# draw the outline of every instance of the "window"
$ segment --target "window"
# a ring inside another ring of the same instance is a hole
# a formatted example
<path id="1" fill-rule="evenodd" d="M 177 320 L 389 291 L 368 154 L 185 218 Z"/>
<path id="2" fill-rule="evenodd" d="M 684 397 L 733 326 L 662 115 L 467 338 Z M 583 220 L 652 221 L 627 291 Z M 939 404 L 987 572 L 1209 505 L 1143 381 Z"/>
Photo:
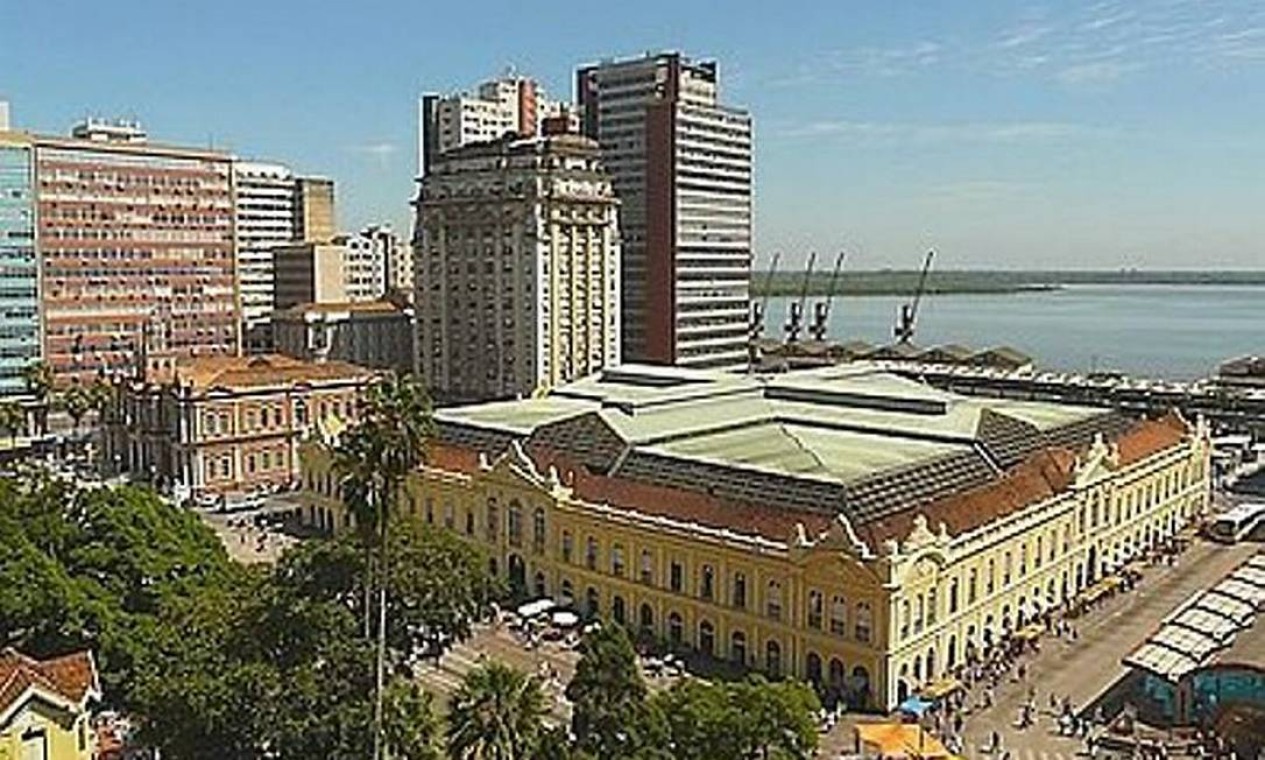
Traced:
<path id="1" fill-rule="evenodd" d="M 475 532 L 475 516 L 473 508 L 466 510 L 465 516 L 466 520 L 465 531 L 467 536 L 473 536 Z"/>
<path id="2" fill-rule="evenodd" d="M 617 543 L 613 545 L 611 552 L 611 568 L 612 574 L 618 577 L 623 577 L 625 568 L 624 551 L 622 544 Z"/>
<path id="3" fill-rule="evenodd" d="M 782 591 L 780 582 L 776 580 L 770 580 L 767 585 L 766 590 L 766 611 L 769 618 L 780 621 L 782 612 Z"/>
<path id="4" fill-rule="evenodd" d="M 1021 545 L 1019 571 L 1019 577 L 1024 577 L 1027 571 L 1028 557 L 1028 548 L 1025 542 Z"/>
<path id="5" fill-rule="evenodd" d="M 499 515 L 495 498 L 489 498 L 487 504 L 487 508 L 485 528 L 486 535 L 488 542 L 495 542 L 498 534 Z"/>
<path id="6" fill-rule="evenodd" d="M 712 565 L 704 564 L 701 569 L 700 573 L 699 594 L 700 598 L 704 600 L 711 601 L 714 597 L 714 571 Z"/>
<path id="7" fill-rule="evenodd" d="M 428 524 L 434 524 L 434 504 L 432 496 L 425 499 L 425 519 Z"/>
<path id="8" fill-rule="evenodd" d="M 562 531 L 561 548 L 562 558 L 564 562 L 571 563 L 573 555 L 573 537 L 570 531 Z"/>
<path id="9" fill-rule="evenodd" d="M 254 473 L 256 469 L 256 458 L 253 453 L 247 456 L 247 473 Z"/>
<path id="10" fill-rule="evenodd" d="M 929 626 L 935 623 L 937 618 L 937 592 L 934 587 L 927 592 L 927 615 L 926 619 Z"/>
<path id="11" fill-rule="evenodd" d="M 546 541 L 546 529 L 545 512 L 542 507 L 537 507 L 534 512 L 533 529 L 533 547 L 535 552 L 539 553 L 543 553 Z"/>
<path id="12" fill-rule="evenodd" d="M 993 594 L 995 590 L 996 568 L 996 563 L 994 557 L 988 560 L 986 584 L 986 593 L 989 595 Z"/>
<path id="13" fill-rule="evenodd" d="M 679 593 L 683 590 L 683 566 L 675 560 L 670 563 L 670 572 L 669 587 L 671 591 Z"/>
<path id="14" fill-rule="evenodd" d="M 444 524 L 447 529 L 453 529 L 455 522 L 455 509 L 453 503 L 450 501 L 446 501 L 444 507 Z"/>
<path id="15" fill-rule="evenodd" d="M 643 549 L 640 556 L 640 579 L 643 584 L 649 585 L 653 585 L 653 559 L 650 551 Z"/>
<path id="16" fill-rule="evenodd" d="M 841 636 L 846 634 L 846 609 L 847 605 L 844 597 L 836 595 L 832 598 L 830 616 L 830 633 Z"/>
<path id="17" fill-rule="evenodd" d="M 823 596 L 820 591 L 814 590 L 810 590 L 808 596 L 808 601 L 807 620 L 809 627 L 820 630 L 823 624 L 824 605 Z"/>
<path id="18" fill-rule="evenodd" d="M 949 615 L 955 614 L 958 610 L 959 588 L 959 579 L 955 577 L 950 581 L 949 596 Z"/>
<path id="19" fill-rule="evenodd" d="M 855 638 L 861 642 L 869 642 L 871 639 L 871 633 L 872 613 L 870 603 L 863 601 L 857 603 L 855 621 Z"/>
<path id="20" fill-rule="evenodd" d="M 735 608 L 742 609 L 746 609 L 746 581 L 744 573 L 736 571 L 733 577 L 732 598 L 732 603 Z"/>
<path id="21" fill-rule="evenodd" d="M 900 638 L 903 639 L 909 636 L 911 627 L 911 619 L 912 615 L 910 602 L 906 599 L 901 603 L 900 624 Z"/>
<path id="22" fill-rule="evenodd" d="M 1003 580 L 1002 584 L 1003 588 L 1009 587 L 1011 583 L 1013 563 L 1012 553 L 1008 551 L 1004 553 L 1003 562 Z"/>
<path id="23" fill-rule="evenodd" d="M 514 547 L 521 547 L 522 543 L 522 515 L 520 503 L 511 500 L 507 515 L 508 520 L 508 540 L 510 545 Z"/>

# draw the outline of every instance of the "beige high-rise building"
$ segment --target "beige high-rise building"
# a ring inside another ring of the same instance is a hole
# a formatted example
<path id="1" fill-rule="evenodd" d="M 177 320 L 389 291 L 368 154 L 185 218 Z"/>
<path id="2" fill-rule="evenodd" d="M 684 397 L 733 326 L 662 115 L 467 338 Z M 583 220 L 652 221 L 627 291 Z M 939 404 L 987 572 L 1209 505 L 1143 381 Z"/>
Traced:
<path id="1" fill-rule="evenodd" d="M 336 235 L 336 224 L 334 190 L 333 180 L 319 177 L 302 177 L 296 179 L 296 239 L 309 242 L 327 242 Z"/>
<path id="2" fill-rule="evenodd" d="M 416 226 L 418 367 L 440 402 L 527 396 L 619 362 L 619 280 L 620 276 L 617 203 L 595 141 L 574 134 L 466 145 L 437 157 L 420 183 Z"/>

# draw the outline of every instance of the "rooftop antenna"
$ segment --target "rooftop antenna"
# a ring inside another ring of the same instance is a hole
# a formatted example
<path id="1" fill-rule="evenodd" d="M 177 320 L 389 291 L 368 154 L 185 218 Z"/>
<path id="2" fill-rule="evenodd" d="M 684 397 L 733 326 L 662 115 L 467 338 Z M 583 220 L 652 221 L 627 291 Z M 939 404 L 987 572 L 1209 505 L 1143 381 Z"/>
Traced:
<path id="1" fill-rule="evenodd" d="M 911 302 L 901 305 L 896 326 L 894 330 L 894 337 L 898 343 L 905 344 L 911 342 L 915 330 L 917 315 L 921 299 L 924 293 L 928 274 L 934 255 L 934 250 L 929 250 L 926 255 L 922 269 Z"/>
<path id="2" fill-rule="evenodd" d="M 815 341 L 824 342 L 827 331 L 828 321 L 837 285 L 847 254 L 841 251 L 837 256 L 828 291 L 825 299 L 814 303 L 814 315 L 813 322 L 808 331 Z"/>
<path id="3" fill-rule="evenodd" d="M 787 343 L 796 343 L 804 326 L 804 310 L 810 278 L 816 260 L 816 251 L 811 251 L 805 271 L 798 300 L 791 302 L 788 322 L 785 329 L 787 334 Z"/>

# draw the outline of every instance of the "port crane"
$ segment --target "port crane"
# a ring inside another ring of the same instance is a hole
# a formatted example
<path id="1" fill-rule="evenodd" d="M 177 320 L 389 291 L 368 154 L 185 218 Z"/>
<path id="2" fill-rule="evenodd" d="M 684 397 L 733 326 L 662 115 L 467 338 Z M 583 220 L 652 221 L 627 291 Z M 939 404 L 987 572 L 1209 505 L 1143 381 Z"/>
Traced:
<path id="1" fill-rule="evenodd" d="M 897 343 L 904 344 L 911 343 L 915 330 L 917 315 L 921 299 L 925 291 L 927 276 L 934 257 L 934 250 L 929 250 L 926 255 L 913 297 L 910 302 L 901 305 L 894 331 L 894 336 Z"/>
<path id="2" fill-rule="evenodd" d="M 828 321 L 837 285 L 844 263 L 846 256 L 845 252 L 840 252 L 837 257 L 825 299 L 814 303 L 814 309 L 813 322 L 808 331 L 815 341 L 824 342 L 828 327 Z"/>
<path id="3" fill-rule="evenodd" d="M 800 334 L 805 327 L 804 310 L 810 278 L 815 264 L 816 254 L 813 250 L 810 254 L 802 282 L 798 300 L 790 303 L 789 317 L 785 329 L 788 343 L 798 342 Z"/>
<path id="4" fill-rule="evenodd" d="M 773 281 L 780 259 L 780 252 L 774 252 L 770 267 L 765 277 L 764 290 L 760 300 L 753 302 L 751 318 L 749 329 L 749 340 L 754 341 L 763 336 L 764 322 Z"/>

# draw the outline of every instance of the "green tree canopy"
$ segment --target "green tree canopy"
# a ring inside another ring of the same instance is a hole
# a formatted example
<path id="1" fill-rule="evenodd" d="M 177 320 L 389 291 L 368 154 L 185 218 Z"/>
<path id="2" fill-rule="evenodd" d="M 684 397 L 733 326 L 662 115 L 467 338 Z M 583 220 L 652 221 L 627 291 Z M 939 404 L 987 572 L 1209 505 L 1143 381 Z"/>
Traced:
<path id="1" fill-rule="evenodd" d="M 669 723 L 673 757 L 683 760 L 797 760 L 811 757 L 817 746 L 816 714 L 821 707 L 811 687 L 799 682 L 786 681 L 771 683 L 756 674 L 742 682 L 714 684 L 692 679 L 680 682 L 668 691 L 655 696 L 654 701 Z"/>
<path id="2" fill-rule="evenodd" d="M 601 758 L 649 758 L 665 752 L 666 728 L 662 713 L 647 700 L 648 689 L 638 667 L 630 639 L 621 625 L 603 624 L 586 633 L 580 643 L 580 657 L 575 674 L 566 689 L 566 696 L 573 702 L 572 730 L 579 750 Z"/>
<path id="3" fill-rule="evenodd" d="M 492 661 L 469 672 L 451 698 L 448 717 L 447 748 L 451 760 L 528 760 L 534 756 L 542 733 L 545 710 L 545 696 L 538 680 L 503 664 Z"/>

